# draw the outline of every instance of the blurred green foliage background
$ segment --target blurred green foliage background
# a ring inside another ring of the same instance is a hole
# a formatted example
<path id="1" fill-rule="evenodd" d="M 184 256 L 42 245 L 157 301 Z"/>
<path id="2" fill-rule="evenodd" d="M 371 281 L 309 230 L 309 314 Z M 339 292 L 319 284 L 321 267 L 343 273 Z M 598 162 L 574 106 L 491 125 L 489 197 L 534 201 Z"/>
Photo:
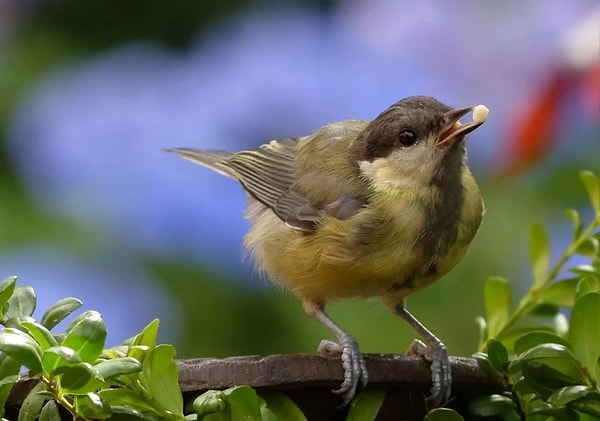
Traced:
<path id="1" fill-rule="evenodd" d="M 20 275 L 20 283 L 35 285 L 43 303 L 72 294 L 105 315 L 113 343 L 132 335 L 154 317 L 162 318 L 162 340 L 175 344 L 181 357 L 311 352 L 328 332 L 305 315 L 296 299 L 261 280 L 241 258 L 244 198 L 239 186 L 159 151 L 161 147 L 185 146 L 236 149 L 256 146 L 273 138 L 307 134 L 327 122 L 356 117 L 371 118 L 404 95 L 429 94 L 458 107 L 484 103 L 492 110 L 486 127 L 470 137 L 470 160 L 488 208 L 484 223 L 466 258 L 442 281 L 408 299 L 408 308 L 446 343 L 454 356 L 474 353 L 478 334 L 474 318 L 482 313 L 482 280 L 491 275 L 504 275 L 522 292 L 531 279 L 526 266 L 528 226 L 535 220 L 547 224 L 556 250 L 569 243 L 569 225 L 562 210 L 586 205 L 586 195 L 576 176 L 580 169 L 600 170 L 600 118 L 598 84 L 598 50 L 570 34 L 594 12 L 595 2 L 477 2 L 466 0 L 447 5 L 442 1 L 311 2 L 199 1 L 104 1 L 90 0 L 38 1 L 0 0 L 0 270 L 6 275 Z M 331 316 L 356 337 L 363 352 L 404 352 L 415 333 L 374 300 L 352 300 L 330 305 Z M 580 65 L 567 58 L 569 48 L 585 50 L 594 57 Z"/>

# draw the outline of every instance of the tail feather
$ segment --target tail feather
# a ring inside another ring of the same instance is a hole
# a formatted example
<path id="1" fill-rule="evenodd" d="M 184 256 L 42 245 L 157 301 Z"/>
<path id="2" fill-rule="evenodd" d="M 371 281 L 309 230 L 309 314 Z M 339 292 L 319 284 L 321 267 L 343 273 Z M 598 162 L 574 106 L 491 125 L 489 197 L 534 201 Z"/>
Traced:
<path id="1" fill-rule="evenodd" d="M 225 164 L 224 162 L 233 155 L 233 153 L 224 151 L 206 151 L 189 148 L 173 148 L 171 149 L 166 149 L 165 152 L 173 152 L 178 154 L 185 159 L 212 169 L 217 172 L 230 178 L 239 179 L 239 174 L 233 169 Z"/>

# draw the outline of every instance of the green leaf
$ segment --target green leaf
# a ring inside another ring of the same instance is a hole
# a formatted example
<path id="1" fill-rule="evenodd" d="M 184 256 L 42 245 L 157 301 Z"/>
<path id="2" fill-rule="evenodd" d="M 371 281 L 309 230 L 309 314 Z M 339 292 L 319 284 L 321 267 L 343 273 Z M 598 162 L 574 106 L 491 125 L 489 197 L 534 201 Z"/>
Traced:
<path id="1" fill-rule="evenodd" d="M 9 395 L 14 385 L 19 379 L 19 375 L 16 374 L 0 377 L 0 412 L 2 407 L 4 408 Z"/>
<path id="2" fill-rule="evenodd" d="M 28 335 L 17 330 L 6 328 L 4 332 L 0 332 L 0 350 L 4 352 L 16 360 L 22 365 L 26 367 L 31 371 L 33 375 L 40 373 L 42 370 L 41 359 L 42 351 L 38 344 Z"/>
<path id="3" fill-rule="evenodd" d="M 51 330 L 74 311 L 82 306 L 82 302 L 76 298 L 71 297 L 67 297 L 56 302 L 47 309 L 43 315 L 40 323 L 48 329 Z"/>
<path id="4" fill-rule="evenodd" d="M 146 401 L 145 397 L 131 390 L 125 389 L 103 389 L 98 392 L 98 395 L 102 397 L 103 400 L 114 408 L 115 406 L 124 407 L 129 407 L 141 412 L 150 412 L 158 414 L 157 409 L 152 406 L 151 404 Z"/>
<path id="5" fill-rule="evenodd" d="M 498 334 L 506 323 L 508 319 L 511 299 L 511 292 L 509 284 L 505 279 L 497 277 L 490 277 L 485 281 L 484 288 L 484 296 L 485 308 L 488 331 L 488 338 L 496 338 Z"/>
<path id="6" fill-rule="evenodd" d="M 85 395 L 76 396 L 74 402 L 77 414 L 87 418 L 100 419 L 112 418 L 112 413 L 111 406 L 104 401 L 101 396 L 95 393 L 89 393 Z"/>
<path id="7" fill-rule="evenodd" d="M 599 255 L 600 243 L 597 239 L 593 238 L 588 238 L 581 242 L 575 251 L 577 254 L 593 259 L 597 258 Z"/>
<path id="8" fill-rule="evenodd" d="M 94 366 L 101 374 L 105 380 L 122 375 L 133 373 L 141 371 L 142 367 L 141 363 L 136 359 L 129 357 L 122 357 L 124 358 L 119 358 L 102 361 Z"/>
<path id="9" fill-rule="evenodd" d="M 566 316 L 562 313 L 558 313 L 552 320 L 553 328 L 556 335 L 563 338 L 567 337 L 569 328 L 569 321 Z"/>
<path id="10" fill-rule="evenodd" d="M 9 309 L 5 306 L 10 298 L 14 292 L 17 278 L 16 276 L 12 276 L 4 279 L 2 283 L 0 283 L 0 318 L 4 318 L 5 314 L 5 310 Z"/>
<path id="11" fill-rule="evenodd" d="M 595 174 L 590 171 L 580 171 L 579 175 L 587 191 L 591 204 L 595 211 L 596 215 L 600 215 L 600 181 Z"/>
<path id="12" fill-rule="evenodd" d="M 0 353 L 0 379 L 10 375 L 19 374 L 22 364 L 18 361 L 5 353 Z"/>
<path id="13" fill-rule="evenodd" d="M 584 385 L 576 385 L 572 386 L 567 386 L 559 389 L 550 396 L 547 401 L 554 406 L 565 406 L 570 403 L 574 401 L 579 400 L 583 398 L 591 397 L 596 398 L 600 404 L 600 393 Z"/>
<path id="14" fill-rule="evenodd" d="M 517 406 L 513 400 L 505 396 L 498 394 L 481 396 L 472 400 L 469 407 L 469 413 L 473 415 L 486 417 L 493 416 L 499 416 L 508 412 L 516 408 Z"/>
<path id="15" fill-rule="evenodd" d="M 550 247 L 547 233 L 542 225 L 536 223 L 531 226 L 530 235 L 530 262 L 535 287 L 543 284 L 545 280 L 544 278 L 550 263 Z"/>
<path id="16" fill-rule="evenodd" d="M 547 399 L 555 390 L 565 386 L 579 384 L 583 382 L 584 377 L 578 360 L 574 353 L 562 345 L 550 343 L 546 343 L 534 347 L 526 351 L 513 360 L 511 364 L 511 368 L 518 366 L 529 385 L 543 399 Z"/>
<path id="17" fill-rule="evenodd" d="M 50 331 L 42 325 L 36 322 L 23 321 L 21 324 L 37 342 L 40 346 L 43 351 L 44 351 L 51 347 L 59 345 Z"/>
<path id="18" fill-rule="evenodd" d="M 504 346 L 501 342 L 493 339 L 487 340 L 487 346 L 488 356 L 490 364 L 495 371 L 499 373 L 503 373 L 506 371 L 508 363 L 508 352 Z"/>
<path id="19" fill-rule="evenodd" d="M 451 409 L 447 408 L 437 408 L 428 412 L 426 416 L 424 417 L 423 421 L 464 421 L 464 418 L 457 412 Z"/>
<path id="20" fill-rule="evenodd" d="M 582 278 L 581 278 L 577 285 L 576 294 L 576 299 L 580 298 L 580 297 L 589 292 L 595 291 L 595 289 L 592 284 L 592 283 L 588 278 L 584 277 Z"/>
<path id="21" fill-rule="evenodd" d="M 142 370 L 140 374 L 140 380 L 147 388 L 158 403 L 166 410 L 174 414 L 183 416 L 183 401 L 181 392 L 178 382 L 178 368 L 174 361 L 176 350 L 172 345 L 166 345 L 162 344 L 149 351 L 142 363 Z"/>
<path id="22" fill-rule="evenodd" d="M 528 316 L 537 317 L 547 318 L 554 317 L 559 312 L 559 308 L 553 304 L 541 302 L 538 302 L 530 308 L 526 313 Z"/>
<path id="23" fill-rule="evenodd" d="M 131 407 L 127 406 L 115 405 L 110 406 L 112 414 L 117 415 L 122 415 L 125 417 L 117 419 L 127 420 L 131 420 L 132 417 L 139 418 L 144 418 L 144 414 L 141 412 Z M 113 416 L 113 419 L 117 418 Z"/>
<path id="24" fill-rule="evenodd" d="M 579 238 L 580 237 L 583 230 L 583 223 L 581 218 L 578 212 L 574 209 L 568 209 L 566 212 L 567 217 L 570 219 L 573 225 L 573 240 L 575 240 Z"/>
<path id="25" fill-rule="evenodd" d="M 126 346 L 121 345 L 117 346 L 106 349 L 103 350 L 102 355 L 105 356 L 110 359 L 117 358 L 119 358 L 127 356 L 128 348 L 127 346 Z"/>
<path id="26" fill-rule="evenodd" d="M 59 412 L 58 407 L 55 400 L 48 400 L 43 407 L 40 413 L 39 421 L 61 421 L 60 413 Z"/>
<path id="27" fill-rule="evenodd" d="M 208 415 L 218 413 L 225 410 L 227 408 L 227 404 L 225 400 L 225 395 L 223 391 L 217 390 L 208 390 L 193 400 L 192 406 L 194 411 L 198 416 L 199 420 Z"/>
<path id="28" fill-rule="evenodd" d="M 248 386 L 238 386 L 227 389 L 223 391 L 230 410 L 232 420 L 261 421 L 260 406 L 260 399 L 256 393 L 255 390 Z"/>
<path id="29" fill-rule="evenodd" d="M 45 390 L 44 383 L 40 382 L 33 388 L 24 400 L 19 411 L 18 421 L 34 421 L 38 419 L 46 398 L 43 393 L 39 393 Z"/>
<path id="30" fill-rule="evenodd" d="M 150 348 L 154 348 L 156 345 L 156 340 L 158 332 L 159 324 L 159 319 L 155 319 L 147 325 L 140 333 L 133 338 L 131 345 L 144 345 Z"/>
<path id="31" fill-rule="evenodd" d="M 579 401 L 573 402 L 570 406 L 580 411 L 579 421 L 597 421 L 600 417 L 600 403 L 597 398 L 595 399 L 590 399 L 584 398 Z M 583 417 L 581 413 L 588 415 L 590 417 Z"/>
<path id="32" fill-rule="evenodd" d="M 595 369 L 600 355 L 600 292 L 588 292 L 582 296 L 576 301 L 571 314 L 570 333 L 570 339 L 574 351 L 595 381 L 597 381 L 596 373 Z"/>
<path id="33" fill-rule="evenodd" d="M 64 393 L 76 395 L 84 395 L 96 391 L 104 384 L 104 380 L 101 375 L 91 364 L 84 362 L 71 366 L 64 366 L 61 368 L 60 385 Z"/>
<path id="34" fill-rule="evenodd" d="M 518 354 L 522 354 L 530 349 L 543 344 L 552 343 L 561 345 L 567 348 L 571 348 L 569 342 L 558 336 L 552 333 L 545 331 L 532 331 L 525 334 L 518 339 L 515 343 L 514 352 Z"/>
<path id="35" fill-rule="evenodd" d="M 579 419 L 578 414 L 573 410 L 569 408 L 564 407 L 560 408 L 555 407 L 546 403 L 542 403 L 528 411 L 528 415 L 532 418 L 536 419 L 558 421 L 573 421 Z M 540 418 L 534 418 L 535 417 L 539 417 L 544 416 Z"/>
<path id="36" fill-rule="evenodd" d="M 575 267 L 570 269 L 570 271 L 578 274 L 582 276 L 585 276 L 593 278 L 592 279 L 596 278 L 596 279 L 600 277 L 600 275 L 597 269 L 590 265 L 579 265 Z"/>
<path id="37" fill-rule="evenodd" d="M 573 362 L 576 366 L 578 361 L 576 355 L 566 347 L 562 345 L 553 343 L 545 343 L 536 346 L 526 351 L 517 357 L 514 361 L 526 362 L 527 361 L 544 361 L 550 359 L 559 359 Z"/>
<path id="38" fill-rule="evenodd" d="M 28 286 L 23 286 L 19 287 L 16 287 L 12 295 L 8 301 L 8 310 L 5 314 L 9 317 L 22 318 L 32 316 L 33 313 L 36 307 L 36 296 L 32 287 Z"/>
<path id="39" fill-rule="evenodd" d="M 551 283 L 544 288 L 539 292 L 539 297 L 543 302 L 562 307 L 572 307 L 575 300 L 575 294 L 579 278 L 570 278 Z"/>
<path id="40" fill-rule="evenodd" d="M 127 356 L 130 357 L 134 358 L 140 362 L 141 363 L 143 363 L 146 357 L 150 350 L 149 346 L 143 345 L 134 345 L 136 346 L 131 346 L 127 351 Z"/>
<path id="41" fill-rule="evenodd" d="M 361 392 L 352 400 L 346 420 L 349 421 L 371 421 L 375 420 L 385 400 L 387 392 L 381 389 L 374 389 L 372 390 L 366 390 Z"/>
<path id="42" fill-rule="evenodd" d="M 478 328 L 479 336 L 479 341 L 477 347 L 477 349 L 481 349 L 484 342 L 485 342 L 487 335 L 487 323 L 484 317 L 478 316 L 476 316 L 475 321 L 476 324 Z"/>
<path id="43" fill-rule="evenodd" d="M 278 391 L 273 390 L 271 391 L 261 391 L 260 396 L 265 400 L 268 410 L 269 408 L 278 420 L 301 421 L 305 421 L 307 420 L 305 416 L 295 403 L 289 397 L 283 393 Z"/>
<path id="44" fill-rule="evenodd" d="M 512 391 L 513 393 L 517 393 L 521 395 L 526 395 L 535 394 L 535 393 L 534 389 L 530 386 L 527 380 L 521 375 L 521 377 L 513 383 Z"/>
<path id="45" fill-rule="evenodd" d="M 472 359 L 473 357 L 477 362 L 480 368 L 481 368 L 487 372 L 487 373 L 492 375 L 497 376 L 498 374 L 492 367 L 490 363 L 489 358 L 487 354 L 481 352 L 477 352 L 472 355 Z"/>
<path id="46" fill-rule="evenodd" d="M 63 346 L 56 346 L 48 349 L 43 353 L 42 362 L 44 373 L 50 376 L 54 376 L 58 370 L 60 373 L 66 367 L 71 367 L 80 363 L 81 359 L 77 353 L 73 349 Z"/>
<path id="47" fill-rule="evenodd" d="M 66 335 L 63 333 L 53 333 L 53 335 L 56 341 L 59 345 L 63 342 Z"/>
<path id="48" fill-rule="evenodd" d="M 502 338 L 502 342 L 504 346 L 508 349 L 514 350 L 514 346 L 516 342 L 520 337 L 529 332 L 534 331 L 541 331 L 554 332 L 553 328 L 548 325 L 539 324 L 535 325 L 526 325 L 515 328 L 510 329 L 507 333 L 503 334 Z"/>
<path id="49" fill-rule="evenodd" d="M 67 329 L 62 345 L 69 347 L 76 351 L 80 357 L 84 362 L 93 363 L 102 352 L 105 343 L 107 332 L 105 324 L 99 312 L 92 311 L 87 311 L 76 317 Z"/>

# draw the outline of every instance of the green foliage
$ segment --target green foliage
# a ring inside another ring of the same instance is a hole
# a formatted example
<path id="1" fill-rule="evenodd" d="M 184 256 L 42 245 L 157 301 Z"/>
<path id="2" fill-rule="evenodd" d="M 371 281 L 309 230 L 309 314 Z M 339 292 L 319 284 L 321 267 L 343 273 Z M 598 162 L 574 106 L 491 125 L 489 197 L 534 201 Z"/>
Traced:
<path id="1" fill-rule="evenodd" d="M 386 390 L 365 390 L 357 395 L 350 404 L 350 409 L 347 417 L 347 421 L 374 421 L 384 402 L 386 395 Z"/>
<path id="2" fill-rule="evenodd" d="M 178 371 L 174 361 L 175 349 L 170 345 L 156 345 L 158 321 L 153 321 L 128 344 L 111 349 L 104 349 L 107 330 L 101 315 L 95 311 L 85 311 L 75 317 L 64 333 L 55 333 L 51 330 L 81 306 L 82 302 L 74 298 L 65 298 L 52 305 L 44 313 L 40 324 L 32 318 L 36 305 L 36 297 L 32 287 L 16 287 L 16 277 L 9 277 L 0 284 L 0 322 L 4 327 L 0 334 L 0 408 L 4 407 L 11 389 L 17 381 L 22 367 L 26 368 L 30 376 L 40 380 L 21 405 L 19 420 L 60 420 L 58 406 L 62 406 L 78 420 L 110 418 L 117 414 L 145 419 L 184 420 L 182 396 L 178 383 Z"/>
<path id="3" fill-rule="evenodd" d="M 511 290 L 508 282 L 497 277 L 486 280 L 484 301 L 486 317 L 478 320 L 481 330 L 480 352 L 474 355 L 482 367 L 502 379 L 506 387 L 506 393 L 484 396 L 472 401 L 469 410 L 472 415 L 506 420 L 523 419 L 588 420 L 600 418 L 600 388 L 598 382 L 600 375 L 600 245 L 600 180 L 590 172 L 582 172 L 580 176 L 588 194 L 595 215 L 586 228 L 578 212 L 573 209 L 567 210 L 567 217 L 573 222 L 573 240 L 554 265 L 550 266 L 550 246 L 545 229 L 540 225 L 533 225 L 530 235 L 530 255 L 533 281 L 529 291 L 511 311 Z M 567 259 L 576 254 L 589 258 L 590 264 L 566 268 Z M 564 315 L 570 313 L 570 320 Z"/>
<path id="4" fill-rule="evenodd" d="M 79 420 L 116 418 L 154 420 L 192 420 L 219 421 L 224 420 L 305 421 L 306 417 L 293 401 L 284 394 L 276 391 L 266 391 L 259 394 L 249 386 L 240 386 L 221 391 L 208 391 L 197 397 L 188 408 L 188 414 L 184 415 L 182 394 L 178 382 L 178 369 L 174 359 L 176 351 L 172 345 L 156 344 L 159 320 L 152 321 L 139 333 L 121 345 L 104 350 L 107 330 L 101 315 L 95 311 L 86 311 L 75 316 L 63 334 L 51 331 L 82 305 L 81 301 L 70 297 L 56 302 L 45 311 L 39 324 L 32 316 L 37 303 L 33 288 L 16 286 L 16 277 L 9 277 L 0 284 L 0 323 L 5 327 L 0 333 L 0 407 L 4 407 L 10 391 L 19 378 L 18 374 L 23 367 L 39 382 L 23 401 L 18 420 L 60 420 L 59 405 Z M 360 393 L 349 408 L 348 420 L 374 420 L 385 399 L 385 391 L 369 390 Z"/>
<path id="5" fill-rule="evenodd" d="M 294 403 L 288 397 L 281 393 L 270 392 L 260 397 L 253 388 L 246 386 L 237 386 L 222 391 L 218 390 L 210 390 L 197 397 L 192 404 L 195 414 L 187 419 L 200 419 L 204 421 L 227 421 L 231 420 L 272 421 L 280 420 L 299 421 L 306 421 L 306 417 Z"/>

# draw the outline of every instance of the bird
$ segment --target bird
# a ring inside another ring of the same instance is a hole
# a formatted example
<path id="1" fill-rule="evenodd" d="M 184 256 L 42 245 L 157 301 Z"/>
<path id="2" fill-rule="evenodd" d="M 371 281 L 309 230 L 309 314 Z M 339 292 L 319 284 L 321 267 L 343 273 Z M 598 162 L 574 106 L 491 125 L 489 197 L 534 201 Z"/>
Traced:
<path id="1" fill-rule="evenodd" d="M 429 96 L 412 96 L 397 101 L 371 121 L 356 119 L 327 124 L 310 135 L 273 140 L 255 149 L 238 152 L 176 148 L 166 150 L 238 181 L 249 198 L 244 216 L 251 221 L 244 242 L 258 268 L 275 283 L 292 292 L 300 301 L 305 312 L 324 326 L 336 337 L 337 342 L 325 340 L 318 346 L 321 353 L 340 353 L 344 376 L 341 386 L 333 391 L 341 396 L 341 406 L 347 405 L 368 381 L 368 372 L 357 341 L 329 316 L 324 307 L 330 302 L 353 297 L 379 297 L 387 307 L 410 325 L 422 337 L 411 345 L 410 352 L 418 353 L 431 362 L 432 385 L 429 400 L 435 406 L 443 405 L 451 396 L 451 369 L 446 345 L 406 309 L 406 298 L 439 279 L 454 267 L 464 256 L 482 221 L 484 207 L 479 188 L 466 163 L 465 137 L 485 122 L 489 110 L 483 105 L 454 109 Z M 474 121 L 464 124 L 459 121 L 470 112 Z"/>

